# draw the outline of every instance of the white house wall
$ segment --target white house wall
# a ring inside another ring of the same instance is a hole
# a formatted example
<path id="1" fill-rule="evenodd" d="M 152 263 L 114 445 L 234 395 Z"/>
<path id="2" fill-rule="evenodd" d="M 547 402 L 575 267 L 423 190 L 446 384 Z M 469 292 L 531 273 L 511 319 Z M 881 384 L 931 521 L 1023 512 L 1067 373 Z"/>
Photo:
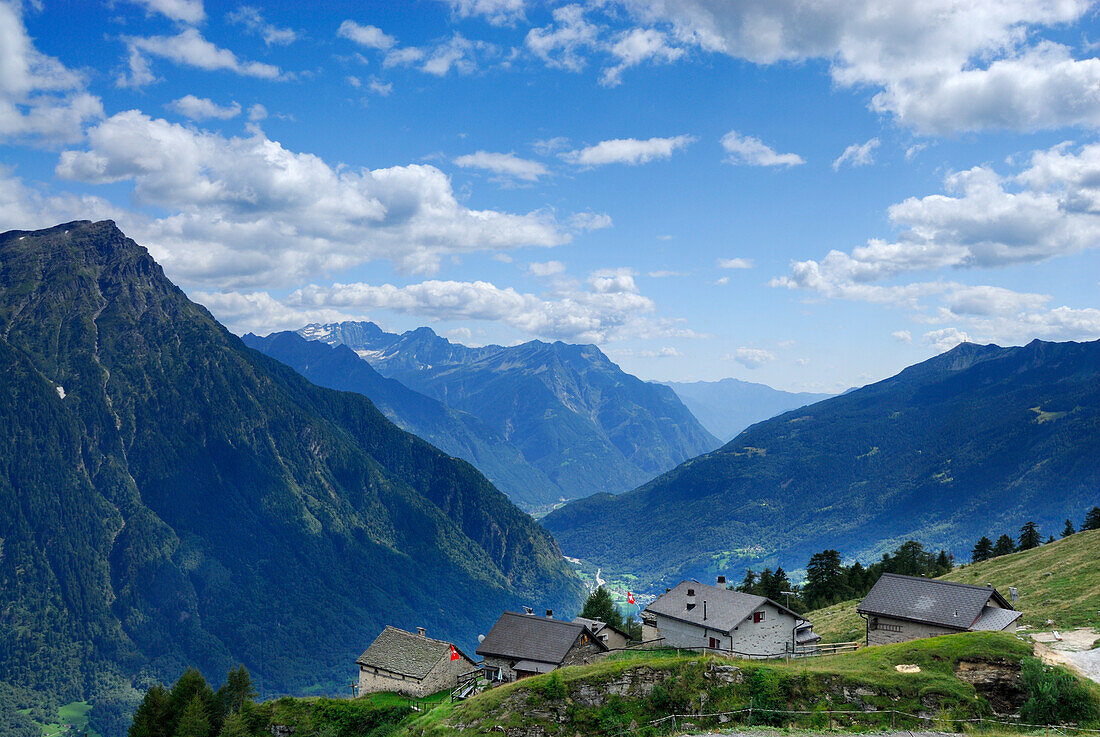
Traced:
<path id="1" fill-rule="evenodd" d="M 657 614 L 657 630 L 662 640 L 661 646 L 684 648 L 707 648 L 711 637 L 718 639 L 720 644 L 719 649 L 756 656 L 783 655 L 791 643 L 797 619 L 772 605 L 765 604 L 761 609 L 765 612 L 765 622 L 754 623 L 751 616 L 730 633 L 685 622 Z"/>

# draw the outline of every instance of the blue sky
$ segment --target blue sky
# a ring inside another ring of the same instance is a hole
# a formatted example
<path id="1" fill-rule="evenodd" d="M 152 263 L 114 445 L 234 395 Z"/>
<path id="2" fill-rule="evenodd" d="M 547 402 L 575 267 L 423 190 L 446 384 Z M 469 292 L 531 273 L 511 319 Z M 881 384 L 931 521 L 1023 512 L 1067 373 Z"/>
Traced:
<path id="1" fill-rule="evenodd" d="M 879 379 L 965 340 L 1002 343 L 1100 338 L 1100 143 L 1100 68 L 1096 6 L 1075 0 L 732 2 L 717 0 L 608 0 L 584 4 L 508 0 L 271 4 L 177 0 L 0 4 L 0 228 L 31 229 L 71 219 L 111 218 L 154 253 L 170 277 L 236 332 L 286 329 L 317 321 L 365 317 L 397 332 L 424 324 L 457 341 L 513 343 L 534 338 L 596 343 L 626 369 L 648 379 L 711 380 L 732 376 L 788 389 L 830 391 Z"/>

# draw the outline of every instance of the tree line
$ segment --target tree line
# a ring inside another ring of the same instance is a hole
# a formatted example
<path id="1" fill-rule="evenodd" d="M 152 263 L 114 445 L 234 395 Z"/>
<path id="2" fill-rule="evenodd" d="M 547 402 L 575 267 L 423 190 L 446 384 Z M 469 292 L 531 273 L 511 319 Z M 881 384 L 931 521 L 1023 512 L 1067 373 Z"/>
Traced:
<path id="1" fill-rule="evenodd" d="M 252 684 L 250 675 L 244 665 L 230 671 L 223 686 L 215 692 L 196 668 L 188 668 L 170 689 L 160 684 L 152 686 L 146 693 L 133 718 L 127 737 L 247 737 L 253 733 L 244 713 L 253 707 L 257 693 Z"/>
<path id="2" fill-rule="evenodd" d="M 1029 521 L 1023 525 L 1015 539 L 1007 533 L 1003 534 L 994 542 L 987 536 L 980 537 L 971 551 L 972 562 L 980 562 L 1004 555 L 1035 548 L 1044 543 L 1042 537 L 1034 521 Z M 1079 531 L 1100 530 L 1100 507 L 1094 506 L 1086 515 Z M 1078 531 L 1074 526 L 1072 520 L 1066 518 L 1061 537 L 1066 538 Z M 1049 536 L 1046 542 L 1053 542 L 1055 537 Z"/>

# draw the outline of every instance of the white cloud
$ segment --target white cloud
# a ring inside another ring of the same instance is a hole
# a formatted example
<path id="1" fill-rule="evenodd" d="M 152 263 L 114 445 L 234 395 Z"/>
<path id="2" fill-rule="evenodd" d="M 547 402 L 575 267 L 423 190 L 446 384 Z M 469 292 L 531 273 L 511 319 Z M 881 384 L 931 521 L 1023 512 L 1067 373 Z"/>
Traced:
<path id="1" fill-rule="evenodd" d="M 719 267 L 725 269 L 752 269 L 754 265 L 754 260 L 740 257 L 734 258 L 719 258 L 717 262 Z"/>
<path id="2" fill-rule="evenodd" d="M 728 276 L 724 276 L 715 280 L 714 285 L 719 286 L 724 286 L 728 284 L 730 280 Z"/>
<path id="3" fill-rule="evenodd" d="M 259 103 L 255 103 L 248 109 L 248 120 L 252 122 L 257 122 L 266 118 L 268 114 L 266 107 Z"/>
<path id="4" fill-rule="evenodd" d="M 764 349 L 748 347 L 739 347 L 727 358 L 731 358 L 749 369 L 755 369 L 771 361 L 775 360 L 776 356 L 771 352 Z"/>
<path id="5" fill-rule="evenodd" d="M 205 14 L 202 0 L 132 0 L 132 2 L 144 6 L 148 12 L 154 12 L 159 13 L 174 21 L 191 24 L 198 24 L 205 18 Z"/>
<path id="6" fill-rule="evenodd" d="M 361 25 L 349 19 L 343 21 L 336 32 L 338 36 L 352 41 L 367 48 L 385 51 L 394 47 L 397 43 L 396 38 L 387 34 L 377 27 L 372 25 Z"/>
<path id="7" fill-rule="evenodd" d="M 534 141 L 532 145 L 533 150 L 537 153 L 544 156 L 567 150 L 570 146 L 570 142 L 568 138 L 564 137 L 553 137 L 549 139 L 542 139 Z"/>
<path id="8" fill-rule="evenodd" d="M 842 165 L 847 164 L 853 167 L 857 167 L 866 166 L 874 163 L 873 152 L 880 144 L 879 138 L 873 138 L 861 144 L 853 144 L 848 146 L 844 151 L 832 164 L 833 170 L 838 170 Z"/>
<path id="9" fill-rule="evenodd" d="M 553 276 L 564 273 L 566 267 L 563 262 L 553 260 L 546 262 L 535 262 L 528 264 L 527 271 L 534 276 L 539 277 L 544 277 Z"/>
<path id="10" fill-rule="evenodd" d="M 585 8 L 576 3 L 555 8 L 552 12 L 554 23 L 544 27 L 530 29 L 525 38 L 525 44 L 529 50 L 551 67 L 577 72 L 584 68 L 586 62 L 583 52 L 596 48 L 598 43 L 599 27 L 585 19 Z"/>
<path id="11" fill-rule="evenodd" d="M 671 63 L 682 57 L 685 53 L 684 49 L 670 45 L 666 34 L 654 29 L 633 28 L 621 33 L 609 48 L 610 53 L 618 59 L 618 63 L 604 70 L 600 80 L 601 85 L 612 87 L 620 84 L 623 71 L 648 61 Z"/>
<path id="12" fill-rule="evenodd" d="M 891 335 L 896 341 L 907 344 L 912 343 L 912 336 L 910 331 L 906 330 L 899 330 L 891 333 Z"/>
<path id="13" fill-rule="evenodd" d="M 525 0 L 441 0 L 450 6 L 455 14 L 460 17 L 481 16 L 491 23 L 499 25 L 512 23 L 524 18 Z"/>
<path id="14" fill-rule="evenodd" d="M 374 170 L 333 167 L 315 155 L 291 152 L 256 129 L 246 138 L 229 138 L 128 111 L 113 116 L 88 131 L 88 149 L 63 152 L 57 167 L 58 177 L 90 183 L 133 182 L 133 196 L 138 205 L 167 209 L 170 214 L 148 222 L 136 232 L 175 277 L 193 285 L 290 284 L 305 277 L 340 270 L 375 259 L 390 259 L 405 271 L 434 272 L 443 256 L 483 250 L 496 251 L 528 246 L 554 246 L 570 239 L 548 213 L 515 214 L 466 208 L 456 200 L 447 176 L 429 165 L 398 166 Z"/>
<path id="15" fill-rule="evenodd" d="M 248 6 L 242 6 L 235 11 L 230 12 L 226 17 L 232 23 L 240 24 L 250 32 L 260 36 L 268 46 L 275 45 L 287 45 L 294 42 L 298 37 L 294 29 L 278 27 L 267 21 L 256 7 Z"/>
<path id="16" fill-rule="evenodd" d="M 455 164 L 464 168 L 475 168 L 487 170 L 503 177 L 513 178 L 529 182 L 534 182 L 549 173 L 546 167 L 540 162 L 520 158 L 511 153 L 496 153 L 480 150 L 472 154 L 463 155 L 454 159 Z"/>
<path id="17" fill-rule="evenodd" d="M 393 88 L 393 84 L 384 82 L 376 77 L 372 77 L 368 82 L 368 89 L 372 92 L 380 96 L 385 97 L 389 96 L 392 92 Z"/>
<path id="18" fill-rule="evenodd" d="M 742 136 L 735 130 L 731 130 L 721 138 L 721 143 L 728 155 L 724 160 L 728 163 L 761 166 L 784 166 L 788 167 L 805 164 L 804 160 L 798 154 L 790 153 L 780 154 L 757 138 L 749 136 Z"/>
<path id="19" fill-rule="evenodd" d="M 231 51 L 219 47 L 205 39 L 196 28 L 187 28 L 174 36 L 129 37 L 125 39 L 130 51 L 131 78 L 120 81 L 131 86 L 139 86 L 140 80 L 150 81 L 147 63 L 142 54 L 159 57 L 183 65 L 210 71 L 224 70 L 240 75 L 268 79 L 279 79 L 283 74 L 277 66 L 259 62 L 241 60 Z M 144 68 L 144 77 L 140 72 Z"/>
<path id="20" fill-rule="evenodd" d="M 562 158 L 568 162 L 581 166 L 598 166 L 616 163 L 635 165 L 647 163 L 655 159 L 670 158 L 674 151 L 684 148 L 697 139 L 687 134 L 674 137 L 666 138 L 656 137 L 644 140 L 634 139 L 616 139 L 601 141 L 595 145 L 563 154 Z"/>
<path id="21" fill-rule="evenodd" d="M 456 32 L 451 38 L 432 47 L 412 47 L 394 48 L 384 57 L 383 65 L 388 68 L 398 66 L 417 66 L 422 72 L 439 77 L 445 76 L 453 70 L 459 74 L 470 74 L 477 70 L 479 63 L 479 56 L 497 54 L 497 48 L 492 44 L 482 41 L 471 41 Z"/>
<path id="22" fill-rule="evenodd" d="M 206 307 L 220 322 L 239 335 L 249 332 L 261 334 L 284 330 L 295 330 L 309 323 L 331 323 L 354 319 L 363 316 L 326 308 L 302 307 L 284 304 L 266 292 L 210 292 L 198 290 L 188 293 L 190 298 Z"/>
<path id="23" fill-rule="evenodd" d="M 241 112 L 241 107 L 236 101 L 227 106 L 220 106 L 207 98 L 199 98 L 190 94 L 164 105 L 165 107 L 177 113 L 193 120 L 200 121 L 208 119 L 217 119 L 226 120 L 238 116 Z"/>
<path id="24" fill-rule="evenodd" d="M 688 272 L 677 271 L 673 270 L 658 270 L 654 271 L 648 272 L 647 276 L 654 278 L 663 278 L 689 276 Z"/>
<path id="25" fill-rule="evenodd" d="M 840 85 L 878 87 L 871 108 L 896 116 L 901 123 L 929 133 L 1006 127 L 1029 130 L 1079 124 L 1095 127 L 1100 123 L 1100 89 L 1097 85 L 1097 59 L 1073 59 L 1068 50 L 1039 37 L 1040 30 L 1072 24 L 1089 14 L 1094 4 L 1088 0 L 1020 0 L 1011 3 L 998 0 L 822 0 L 809 5 L 799 0 L 735 3 L 722 0 L 620 0 L 643 23 L 669 25 L 680 43 L 766 65 L 782 61 L 827 60 L 832 78 Z"/>
<path id="26" fill-rule="evenodd" d="M 964 342 L 970 342 L 971 338 L 968 334 L 953 327 L 926 332 L 921 340 L 924 344 L 932 347 L 938 354 L 949 350 Z"/>
<path id="27" fill-rule="evenodd" d="M 617 293 L 637 293 L 638 289 L 634 281 L 635 273 L 632 269 L 625 267 L 615 269 L 598 270 L 589 275 L 588 283 L 593 292 L 602 294 Z"/>
<path id="28" fill-rule="evenodd" d="M 101 100 L 85 91 L 83 77 L 67 68 L 59 61 L 38 51 L 29 37 L 18 9 L 6 3 L 0 3 L 0 140 L 28 141 L 43 144 L 69 143 L 80 140 L 85 123 L 104 117 Z"/>
<path id="29" fill-rule="evenodd" d="M 568 223 L 571 229 L 582 231 L 588 231 L 604 229 L 612 226 L 613 222 L 611 216 L 605 213 L 581 212 L 570 216 Z"/>

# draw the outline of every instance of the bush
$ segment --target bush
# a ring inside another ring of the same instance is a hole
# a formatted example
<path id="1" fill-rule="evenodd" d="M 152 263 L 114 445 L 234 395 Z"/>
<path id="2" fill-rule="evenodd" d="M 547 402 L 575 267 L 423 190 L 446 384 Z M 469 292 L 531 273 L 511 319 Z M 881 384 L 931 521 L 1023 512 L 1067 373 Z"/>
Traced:
<path id="1" fill-rule="evenodd" d="M 1026 658 L 1022 664 L 1021 679 L 1025 692 L 1030 696 L 1021 708 L 1021 720 L 1035 724 L 1060 724 L 1088 722 L 1097 718 L 1097 705 L 1088 690 L 1071 674 L 1061 669 L 1045 665 L 1036 658 Z"/>

